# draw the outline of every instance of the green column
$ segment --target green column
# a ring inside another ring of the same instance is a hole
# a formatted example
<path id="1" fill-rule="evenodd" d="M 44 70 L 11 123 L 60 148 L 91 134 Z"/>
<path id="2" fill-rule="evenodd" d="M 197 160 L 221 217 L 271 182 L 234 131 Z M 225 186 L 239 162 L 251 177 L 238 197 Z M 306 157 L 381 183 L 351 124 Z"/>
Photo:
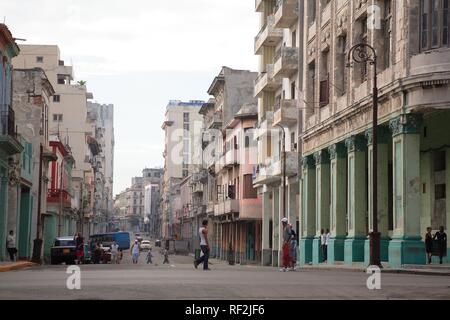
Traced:
<path id="1" fill-rule="evenodd" d="M 272 210 L 270 200 L 270 192 L 263 192 L 262 201 L 263 218 L 262 221 L 262 266 L 270 266 L 272 261 L 271 256 L 272 255 L 270 245 L 270 222 L 271 214 Z"/>
<path id="2" fill-rule="evenodd" d="M 325 232 L 327 228 L 330 228 L 330 170 L 329 155 L 327 150 L 322 150 L 314 154 L 314 156 L 316 163 L 316 186 L 315 184 L 316 193 L 315 197 L 316 203 L 316 228 L 315 237 L 313 241 L 313 248 L 312 261 L 314 265 L 323 262 L 323 253 L 321 249 L 321 228 Z"/>
<path id="3" fill-rule="evenodd" d="M 346 228 L 347 208 L 346 197 L 347 187 L 346 183 L 347 169 L 347 153 L 344 144 L 339 143 L 330 146 L 328 150 L 330 155 L 330 201 L 331 205 L 330 226 L 331 237 L 328 246 L 328 263 L 333 264 L 337 261 L 344 261 L 344 244 L 346 237 Z"/>
<path id="4" fill-rule="evenodd" d="M 307 156 L 302 159 L 302 207 L 300 219 L 301 219 L 301 228 L 300 251 L 300 264 L 303 265 L 308 264 L 312 262 L 312 258 L 313 240 L 316 232 L 315 209 L 316 204 L 315 201 L 315 191 L 316 177 L 315 179 L 316 172 L 312 156 Z"/>
<path id="5" fill-rule="evenodd" d="M 280 200 L 282 200 L 280 196 L 280 186 L 273 186 L 272 213 L 273 229 L 272 236 L 272 266 L 278 267 L 279 263 L 280 242 Z"/>
<path id="6" fill-rule="evenodd" d="M 0 164 L 0 261 L 4 261 L 7 260 L 6 255 L 6 239 L 7 235 L 6 226 L 6 218 L 8 198 L 8 188 L 7 169 Z"/>
<path id="7" fill-rule="evenodd" d="M 350 265 L 354 262 L 364 262 L 364 243 L 367 237 L 366 230 L 366 215 L 367 209 L 366 186 L 366 162 L 365 155 L 366 143 L 364 137 L 358 135 L 350 137 L 345 141 L 348 153 L 348 235 L 344 245 L 344 260 L 346 264 Z"/>
<path id="8" fill-rule="evenodd" d="M 378 178 L 377 183 L 378 209 L 378 230 L 381 234 L 381 241 L 380 252 L 382 261 L 388 261 L 388 248 L 390 239 L 388 233 L 388 200 L 389 202 L 388 187 L 389 184 L 388 179 L 389 145 L 389 129 L 383 125 L 378 128 L 378 147 L 377 174 Z M 372 137 L 372 129 L 366 131 L 366 137 L 368 144 L 368 211 L 369 215 L 368 224 L 369 232 L 373 231 L 372 192 L 372 167 L 373 163 L 372 154 L 373 150 Z M 365 264 L 369 266 L 370 260 L 370 241 L 368 238 L 365 243 Z"/>
<path id="9" fill-rule="evenodd" d="M 426 261 L 424 252 L 425 248 L 420 233 L 420 192 L 421 188 L 420 179 L 420 131 L 422 119 L 420 115 L 408 114 L 397 118 L 390 121 L 390 127 L 393 133 L 393 195 L 394 225 L 393 238 L 389 245 L 389 265 L 392 267 L 400 267 L 405 264 L 424 264 Z"/>

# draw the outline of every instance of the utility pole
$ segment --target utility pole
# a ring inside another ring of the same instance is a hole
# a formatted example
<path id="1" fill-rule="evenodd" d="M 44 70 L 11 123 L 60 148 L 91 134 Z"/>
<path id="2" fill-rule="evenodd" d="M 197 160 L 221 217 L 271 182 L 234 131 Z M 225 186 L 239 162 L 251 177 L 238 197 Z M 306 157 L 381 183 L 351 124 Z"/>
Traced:
<path id="1" fill-rule="evenodd" d="M 41 263 L 41 258 L 42 244 L 43 242 L 41 238 L 41 228 L 42 228 L 41 224 L 42 190 L 42 186 L 43 180 L 42 176 L 43 156 L 43 146 L 41 142 L 40 146 L 39 161 L 39 177 L 38 193 L 37 216 L 37 223 L 36 238 L 34 241 L 32 261 L 36 263 Z"/>

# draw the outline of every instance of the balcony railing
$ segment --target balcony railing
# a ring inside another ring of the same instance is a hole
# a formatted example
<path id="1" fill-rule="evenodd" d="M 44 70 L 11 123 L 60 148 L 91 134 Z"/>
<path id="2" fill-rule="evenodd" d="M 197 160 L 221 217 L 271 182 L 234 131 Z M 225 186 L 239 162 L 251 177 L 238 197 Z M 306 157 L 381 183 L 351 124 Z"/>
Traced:
<path id="1" fill-rule="evenodd" d="M 287 47 L 283 46 L 277 53 L 274 59 L 274 76 L 279 77 L 290 77 L 298 70 L 299 60 L 299 49 L 295 47 Z"/>
<path id="2" fill-rule="evenodd" d="M 270 15 L 258 34 L 255 38 L 255 54 L 259 56 L 262 52 L 261 50 L 263 46 L 269 46 L 274 47 L 282 40 L 283 36 L 283 30 L 275 27 L 275 19 L 274 15 Z"/>
<path id="3" fill-rule="evenodd" d="M 275 22 L 275 26 L 278 28 L 288 28 L 297 22 L 299 9 L 297 0 L 278 0 L 276 5 Z"/>
<path id="4" fill-rule="evenodd" d="M 71 196 L 66 190 L 56 189 L 48 189 L 47 196 L 47 201 L 51 203 L 59 203 L 62 199 L 63 204 L 68 205 L 72 204 L 71 203 Z"/>
<path id="5" fill-rule="evenodd" d="M 0 134 L 3 135 L 7 135 L 16 138 L 17 134 L 16 135 L 15 118 L 15 114 L 11 106 L 7 105 L 0 105 Z"/>
<path id="6" fill-rule="evenodd" d="M 238 164 L 239 164 L 239 155 L 238 150 L 234 149 L 235 150 L 229 150 L 225 155 L 225 162 L 224 166 L 229 168 Z"/>
<path id="7" fill-rule="evenodd" d="M 221 112 L 214 112 L 211 117 L 207 120 L 206 124 L 206 128 L 211 129 L 220 129 L 222 125 L 222 116 Z"/>

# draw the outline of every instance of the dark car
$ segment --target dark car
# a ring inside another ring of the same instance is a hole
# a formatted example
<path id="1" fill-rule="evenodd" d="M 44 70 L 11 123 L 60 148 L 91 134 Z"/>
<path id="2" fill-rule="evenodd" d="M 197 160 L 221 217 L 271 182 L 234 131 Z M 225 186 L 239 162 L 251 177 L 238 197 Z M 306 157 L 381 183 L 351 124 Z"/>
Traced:
<path id="1" fill-rule="evenodd" d="M 59 237 L 55 239 L 53 248 L 51 246 L 51 264 L 54 265 L 62 263 L 69 264 L 74 264 L 76 259 L 76 243 L 73 237 Z"/>

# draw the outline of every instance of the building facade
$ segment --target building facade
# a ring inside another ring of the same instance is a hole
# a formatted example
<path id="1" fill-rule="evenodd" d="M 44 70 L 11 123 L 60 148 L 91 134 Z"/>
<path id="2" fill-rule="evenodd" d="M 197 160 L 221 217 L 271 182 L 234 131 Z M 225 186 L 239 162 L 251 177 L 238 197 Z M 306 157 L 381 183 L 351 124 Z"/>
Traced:
<path id="1" fill-rule="evenodd" d="M 145 232 L 149 233 L 151 237 L 155 238 L 160 238 L 161 233 L 160 228 L 160 200 L 161 194 L 160 192 L 161 182 L 163 175 L 163 169 L 157 168 L 147 168 L 143 170 L 144 188 L 144 226 Z"/>
<path id="2" fill-rule="evenodd" d="M 259 0 L 255 2 L 256 11 L 260 14 L 260 31 L 255 38 L 255 54 L 259 56 L 260 66 L 259 75 L 255 82 L 254 93 L 258 100 L 258 123 L 255 135 L 258 142 L 258 160 L 254 170 L 254 185 L 262 197 L 262 222 L 262 264 L 278 266 L 281 259 L 281 219 L 287 217 L 294 228 L 298 230 L 299 194 L 299 185 L 298 178 L 300 145 L 299 138 L 301 131 L 299 101 L 299 94 L 302 82 L 301 73 L 299 71 L 302 55 L 299 45 L 303 38 L 303 28 L 300 24 L 299 6 L 302 1 L 292 0 Z M 284 163 L 286 163 L 286 171 L 284 176 Z"/>
<path id="3" fill-rule="evenodd" d="M 171 197 L 178 195 L 174 190 L 176 185 L 191 174 L 194 170 L 195 146 L 194 142 L 198 141 L 198 137 L 201 133 L 202 125 L 202 116 L 198 113 L 204 102 L 196 100 L 185 102 L 176 100 L 170 101 L 166 109 L 165 121 L 161 127 L 165 132 L 164 171 L 164 175 L 162 183 L 162 200 L 161 204 L 162 220 L 162 235 L 165 239 L 175 237 L 173 225 L 177 223 L 175 216 L 175 209 L 172 208 L 173 202 Z"/>
<path id="4" fill-rule="evenodd" d="M 303 67 L 305 102 L 304 130 L 303 136 L 301 231 L 300 250 L 302 264 L 321 262 L 318 237 L 321 229 L 330 229 L 332 238 L 328 246 L 328 263 L 342 261 L 348 264 L 369 261 L 370 250 L 368 236 L 373 229 L 371 197 L 372 191 L 372 89 L 374 82 L 374 65 L 352 62 L 351 69 L 347 67 L 349 50 L 356 44 L 369 44 L 375 49 L 377 56 L 377 76 L 379 92 L 378 133 L 378 225 L 381 236 L 381 259 L 394 268 L 406 264 L 425 264 L 424 235 L 428 226 L 435 230 L 442 226 L 448 230 L 450 226 L 450 204 L 447 189 L 450 182 L 450 136 L 445 124 L 450 120 L 449 59 L 450 55 L 448 25 L 449 18 L 448 1 L 387 1 L 304 1 L 299 11 L 304 13 L 302 50 L 305 57 Z"/>
<path id="5" fill-rule="evenodd" d="M 15 177 L 21 174 L 20 163 L 14 160 L 18 159 L 14 155 L 21 154 L 24 148 L 16 132 L 15 116 L 12 104 L 12 82 L 13 70 L 12 59 L 19 54 L 20 50 L 6 25 L 0 23 L 0 57 L 2 62 L 0 65 L 0 261 L 6 260 L 6 237 L 10 230 L 14 230 L 16 235 L 18 230 L 16 211 L 9 208 L 10 202 L 9 190 L 11 182 L 15 185 Z"/>

